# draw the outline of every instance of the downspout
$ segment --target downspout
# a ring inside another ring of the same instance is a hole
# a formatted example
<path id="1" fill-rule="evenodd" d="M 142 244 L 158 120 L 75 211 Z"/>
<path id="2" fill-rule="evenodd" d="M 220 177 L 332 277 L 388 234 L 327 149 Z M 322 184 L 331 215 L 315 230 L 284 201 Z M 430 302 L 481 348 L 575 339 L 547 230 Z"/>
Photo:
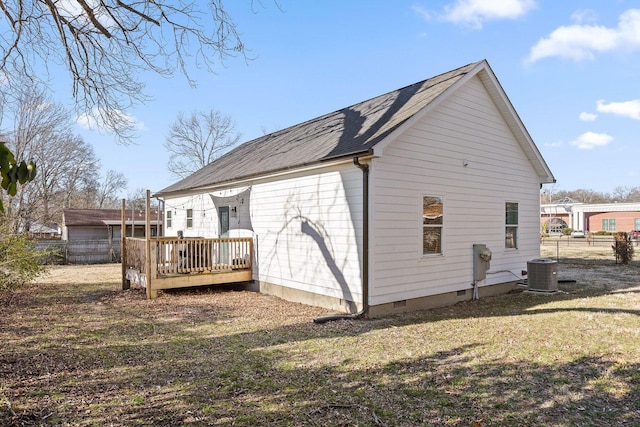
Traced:
<path id="1" fill-rule="evenodd" d="M 363 171 L 363 247 L 362 270 L 362 309 L 358 313 L 351 315 L 335 315 L 322 317 L 314 319 L 313 322 L 319 324 L 337 320 L 350 320 L 367 318 L 369 310 L 369 247 L 369 174 L 370 168 L 368 164 L 360 163 L 360 157 L 356 156 L 352 158 L 354 165 Z"/>
<path id="2" fill-rule="evenodd" d="M 368 164 L 361 164 L 357 155 L 353 160 L 354 165 L 362 170 L 363 174 L 363 237 L 362 286 L 362 311 L 356 315 L 358 316 L 365 317 L 368 315 L 369 307 L 369 252 L 369 173 L 370 169 Z"/>

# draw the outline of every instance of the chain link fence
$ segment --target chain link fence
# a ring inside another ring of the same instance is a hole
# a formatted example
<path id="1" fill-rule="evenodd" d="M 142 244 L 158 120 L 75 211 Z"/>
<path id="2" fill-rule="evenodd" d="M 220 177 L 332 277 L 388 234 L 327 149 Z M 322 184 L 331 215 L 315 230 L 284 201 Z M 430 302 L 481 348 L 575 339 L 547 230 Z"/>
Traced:
<path id="1" fill-rule="evenodd" d="M 542 256 L 552 258 L 558 261 L 562 259 L 568 259 L 588 261 L 590 259 L 608 259 L 614 262 L 618 262 L 614 248 L 616 244 L 614 236 L 602 236 L 594 235 L 584 238 L 574 238 L 566 236 L 558 237 L 545 237 L 541 239 L 541 245 L 540 250 Z M 633 240 L 633 246 L 635 254 L 640 254 L 640 240 Z"/>

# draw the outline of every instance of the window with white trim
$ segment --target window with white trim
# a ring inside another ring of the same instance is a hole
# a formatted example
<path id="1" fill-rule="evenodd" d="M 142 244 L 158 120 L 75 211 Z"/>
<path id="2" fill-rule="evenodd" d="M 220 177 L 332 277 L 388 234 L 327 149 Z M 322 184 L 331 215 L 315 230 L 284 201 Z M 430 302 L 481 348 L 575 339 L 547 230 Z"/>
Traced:
<path id="1" fill-rule="evenodd" d="M 166 211 L 166 226 L 167 228 L 171 228 L 172 226 L 172 211 Z"/>
<path id="2" fill-rule="evenodd" d="M 442 254 L 442 240 L 443 218 L 443 200 L 441 197 L 433 196 L 423 196 L 423 206 L 422 210 L 423 224 L 423 254 Z"/>
<path id="3" fill-rule="evenodd" d="M 505 248 L 517 249 L 518 245 L 518 203 L 514 202 L 505 202 Z"/>
<path id="4" fill-rule="evenodd" d="M 193 209 L 187 209 L 186 211 L 187 221 L 186 228 L 188 229 L 193 228 Z"/>

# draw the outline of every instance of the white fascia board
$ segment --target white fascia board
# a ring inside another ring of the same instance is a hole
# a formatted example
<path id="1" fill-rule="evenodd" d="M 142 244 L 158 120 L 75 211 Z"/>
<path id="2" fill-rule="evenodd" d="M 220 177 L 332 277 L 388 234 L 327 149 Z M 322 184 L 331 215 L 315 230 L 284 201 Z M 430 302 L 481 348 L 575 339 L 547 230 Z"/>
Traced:
<path id="1" fill-rule="evenodd" d="M 159 197 L 166 198 L 180 197 L 233 188 L 240 186 L 248 186 L 253 184 L 258 181 L 266 180 L 276 178 L 283 177 L 294 174 L 309 172 L 345 164 L 353 164 L 353 157 L 358 157 L 362 161 L 367 161 L 375 156 L 366 154 L 359 156 L 355 155 L 334 160 L 317 163 L 264 174 L 259 175 L 212 185 L 208 185 L 186 190 L 163 194 L 159 194 Z"/>

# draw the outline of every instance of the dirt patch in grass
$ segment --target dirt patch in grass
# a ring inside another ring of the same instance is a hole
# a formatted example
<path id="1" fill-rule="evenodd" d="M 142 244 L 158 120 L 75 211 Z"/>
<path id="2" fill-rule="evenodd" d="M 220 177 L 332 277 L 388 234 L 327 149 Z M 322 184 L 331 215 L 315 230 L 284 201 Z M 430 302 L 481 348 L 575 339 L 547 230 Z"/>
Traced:
<path id="1" fill-rule="evenodd" d="M 0 299 L 0 424 L 9 426 L 50 425 L 78 426 L 103 425 L 203 426 L 207 425 L 384 426 L 505 426 L 640 425 L 640 269 L 637 265 L 617 266 L 611 260 L 560 258 L 559 277 L 575 279 L 575 283 L 561 283 L 562 294 L 544 295 L 518 293 L 377 320 L 331 322 L 317 326 L 311 319 L 328 314 L 326 310 L 283 301 L 264 295 L 223 287 L 163 292 L 156 301 L 147 301 L 143 289 L 120 290 L 120 265 L 56 267 L 36 284 Z"/>

